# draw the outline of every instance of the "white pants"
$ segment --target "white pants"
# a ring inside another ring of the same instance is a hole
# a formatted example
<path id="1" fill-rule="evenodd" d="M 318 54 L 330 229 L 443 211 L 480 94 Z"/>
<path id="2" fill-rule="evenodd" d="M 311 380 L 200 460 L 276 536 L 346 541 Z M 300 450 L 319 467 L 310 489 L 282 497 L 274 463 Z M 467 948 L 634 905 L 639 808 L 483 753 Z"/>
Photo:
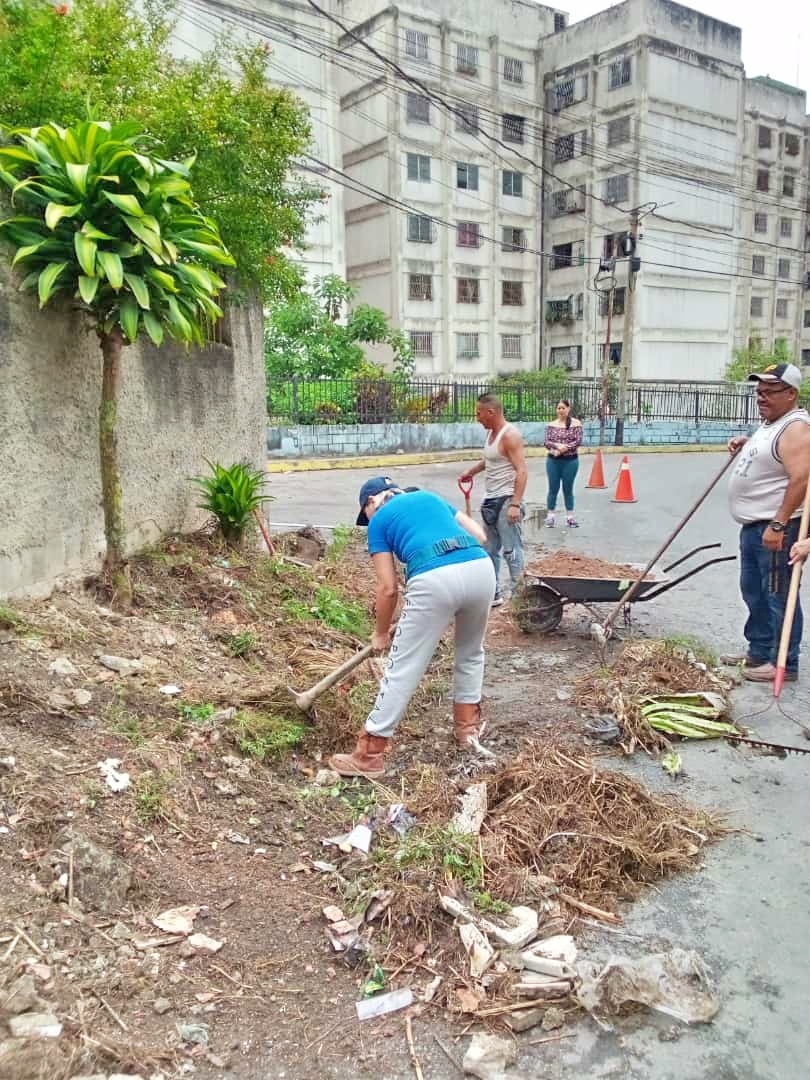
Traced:
<path id="1" fill-rule="evenodd" d="M 481 699 L 484 670 L 484 639 L 491 603 L 495 593 L 495 577 L 491 558 L 480 558 L 430 570 L 413 577 L 407 586 L 404 606 L 396 628 L 377 699 L 365 725 L 367 733 L 388 738 L 392 736 L 431 660 L 441 636 L 451 622 L 455 623 L 455 649 L 453 699 L 458 703 L 478 703 Z"/>

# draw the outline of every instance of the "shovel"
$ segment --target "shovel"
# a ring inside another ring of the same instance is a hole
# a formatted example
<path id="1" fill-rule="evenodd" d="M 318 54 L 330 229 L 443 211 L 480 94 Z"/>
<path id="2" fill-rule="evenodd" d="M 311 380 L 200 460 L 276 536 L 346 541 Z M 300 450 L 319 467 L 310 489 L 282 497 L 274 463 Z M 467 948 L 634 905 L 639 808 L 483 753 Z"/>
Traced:
<path id="1" fill-rule="evenodd" d="M 473 486 L 474 480 L 471 478 L 467 480 L 458 479 L 458 484 L 459 488 L 463 494 L 465 499 L 465 511 L 468 517 L 472 515 L 471 501 L 470 497 Z"/>

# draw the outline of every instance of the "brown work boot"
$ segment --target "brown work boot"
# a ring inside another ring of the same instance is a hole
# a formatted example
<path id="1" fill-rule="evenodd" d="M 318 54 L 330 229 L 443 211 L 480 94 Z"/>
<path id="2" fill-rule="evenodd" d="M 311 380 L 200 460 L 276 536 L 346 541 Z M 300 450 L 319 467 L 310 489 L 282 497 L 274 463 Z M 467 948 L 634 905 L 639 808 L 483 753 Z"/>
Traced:
<path id="1" fill-rule="evenodd" d="M 359 736 L 355 748 L 351 754 L 341 754 L 333 755 L 329 760 L 329 765 L 342 776 L 361 776 L 371 778 L 377 778 L 383 776 L 385 771 L 384 756 L 390 740 L 384 737 L 376 736 L 364 731 Z"/>
<path id="2" fill-rule="evenodd" d="M 486 723 L 482 720 L 480 703 L 460 703 L 456 702 L 453 706 L 454 732 L 456 739 L 460 745 L 464 747 L 468 745 L 471 739 L 479 739 L 483 736 Z"/>
<path id="3" fill-rule="evenodd" d="M 768 663 L 752 667 L 747 667 L 743 672 L 744 679 L 751 682 L 764 683 L 775 681 L 776 673 L 776 669 L 775 665 Z M 785 671 L 784 682 L 794 682 L 798 680 L 798 672 L 794 671 Z"/>

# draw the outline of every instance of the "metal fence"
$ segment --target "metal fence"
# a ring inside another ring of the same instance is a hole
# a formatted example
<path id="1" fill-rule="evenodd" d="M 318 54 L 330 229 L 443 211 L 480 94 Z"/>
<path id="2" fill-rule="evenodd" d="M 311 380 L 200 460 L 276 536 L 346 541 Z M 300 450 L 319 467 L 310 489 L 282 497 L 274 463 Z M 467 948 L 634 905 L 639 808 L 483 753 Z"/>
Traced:
<path id="1" fill-rule="evenodd" d="M 419 423 L 455 423 L 474 421 L 476 399 L 485 392 L 496 393 L 503 402 L 508 420 L 544 422 L 554 417 L 557 402 L 563 397 L 571 402 L 573 414 L 584 420 L 600 418 L 603 388 L 600 380 L 576 379 L 550 384 L 528 376 L 523 381 L 516 378 L 464 381 L 419 378 L 403 379 L 393 377 L 308 380 L 302 379 L 272 380 L 268 387 L 268 413 L 270 423 L 280 425 L 328 425 L 408 422 Z M 678 421 L 694 423 L 717 421 L 744 424 L 755 422 L 758 418 L 753 389 L 745 384 L 637 381 L 629 383 L 626 419 L 630 422 Z M 605 415 L 610 420 L 617 412 L 617 387 L 611 382 Z"/>

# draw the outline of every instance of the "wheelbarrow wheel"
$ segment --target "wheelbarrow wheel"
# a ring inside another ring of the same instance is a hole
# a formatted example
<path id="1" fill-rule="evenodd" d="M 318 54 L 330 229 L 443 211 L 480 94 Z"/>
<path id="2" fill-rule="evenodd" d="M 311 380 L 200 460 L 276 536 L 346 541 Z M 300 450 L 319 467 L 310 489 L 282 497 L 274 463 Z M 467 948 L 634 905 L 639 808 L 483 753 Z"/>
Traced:
<path id="1" fill-rule="evenodd" d="M 526 633 L 550 633 L 558 627 L 562 619 L 563 611 L 563 603 L 559 594 L 549 586 L 530 580 L 524 582 L 516 592 L 512 602 L 514 617 L 520 629 Z"/>

